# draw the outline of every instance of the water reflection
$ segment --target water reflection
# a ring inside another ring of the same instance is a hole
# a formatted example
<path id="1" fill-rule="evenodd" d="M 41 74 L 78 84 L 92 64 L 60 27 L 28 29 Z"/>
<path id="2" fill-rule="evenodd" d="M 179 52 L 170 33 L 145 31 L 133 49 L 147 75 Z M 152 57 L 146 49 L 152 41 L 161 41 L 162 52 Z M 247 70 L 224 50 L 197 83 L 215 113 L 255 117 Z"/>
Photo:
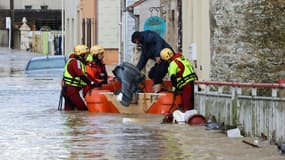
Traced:
<path id="1" fill-rule="evenodd" d="M 100 152 L 100 145 L 95 144 L 98 142 L 102 142 L 104 140 L 103 139 L 97 136 L 96 136 L 98 128 L 95 123 L 90 122 L 86 117 L 86 112 L 65 112 L 65 120 L 64 125 L 66 125 L 67 126 L 65 134 L 66 140 L 64 141 L 65 145 L 65 148 L 70 152 L 69 159 L 77 159 L 82 158 L 86 159 L 90 158 L 92 159 L 100 157 L 102 157 L 103 153 L 104 152 Z"/>
<path id="2" fill-rule="evenodd" d="M 165 155 L 169 155 L 169 151 L 166 144 L 167 140 L 162 136 L 160 128 L 155 129 L 153 124 L 123 124 L 121 119 L 128 117 L 133 117 L 133 115 L 104 114 L 93 114 L 82 112 L 74 112 L 70 113 L 65 113 L 65 125 L 67 126 L 65 134 L 66 138 L 65 143 L 65 147 L 70 153 L 70 159 L 88 158 L 117 159 L 162 159 Z M 136 115 L 140 117 L 144 115 Z"/>

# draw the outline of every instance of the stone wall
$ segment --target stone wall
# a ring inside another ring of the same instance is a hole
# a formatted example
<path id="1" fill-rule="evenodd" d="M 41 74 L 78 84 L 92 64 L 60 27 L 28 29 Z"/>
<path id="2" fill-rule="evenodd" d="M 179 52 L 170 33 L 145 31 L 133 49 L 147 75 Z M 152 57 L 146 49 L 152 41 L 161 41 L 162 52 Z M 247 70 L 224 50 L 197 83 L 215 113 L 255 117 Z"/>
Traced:
<path id="1" fill-rule="evenodd" d="M 164 37 L 163 37 L 171 46 L 174 50 L 178 52 L 178 42 L 179 38 L 178 31 L 179 18 L 178 15 L 179 13 L 177 1 L 164 0 L 160 0 L 161 5 L 160 12 L 161 17 L 166 21 L 166 33 Z"/>
<path id="2" fill-rule="evenodd" d="M 241 0 L 237 1 L 233 0 L 210 0 L 210 14 L 211 36 L 211 80 L 216 81 L 228 81 L 251 82 L 275 82 L 280 79 L 285 79 L 285 0 Z"/>

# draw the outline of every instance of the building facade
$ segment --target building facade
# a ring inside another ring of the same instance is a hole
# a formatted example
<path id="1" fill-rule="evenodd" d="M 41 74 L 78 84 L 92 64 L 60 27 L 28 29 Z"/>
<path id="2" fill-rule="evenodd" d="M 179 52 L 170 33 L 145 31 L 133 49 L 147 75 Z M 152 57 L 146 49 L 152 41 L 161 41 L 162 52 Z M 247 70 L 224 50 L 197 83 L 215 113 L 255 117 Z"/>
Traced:
<path id="1" fill-rule="evenodd" d="M 211 63 L 210 58 L 211 58 L 210 45 L 210 33 L 209 10 L 209 0 L 182 0 L 182 50 L 183 54 L 191 60 L 200 80 L 210 80 Z"/>
<path id="2" fill-rule="evenodd" d="M 61 0 L 13 0 L 14 2 L 14 9 L 25 9 L 25 6 L 29 6 L 29 9 L 41 9 L 41 6 L 48 6 L 48 10 L 49 9 L 61 10 L 62 9 Z M 0 0 L 0 9 L 10 9 L 10 0 Z"/>
<path id="3" fill-rule="evenodd" d="M 63 29 L 64 37 L 64 45 L 65 55 L 68 55 L 73 52 L 73 50 L 74 46 L 75 46 L 82 43 L 82 38 L 83 38 L 81 30 L 82 30 L 82 22 L 81 15 L 80 0 L 64 0 L 64 18 L 64 25 L 65 27 Z"/>
<path id="4" fill-rule="evenodd" d="M 64 54 L 68 54 L 73 51 L 73 47 L 78 44 L 86 44 L 90 46 L 97 44 L 102 46 L 106 49 L 106 54 L 105 58 L 108 64 L 116 64 L 124 61 L 136 63 L 139 53 L 135 49 L 135 45 L 131 43 L 131 34 L 135 31 L 141 31 L 145 29 L 144 25 L 148 18 L 155 16 L 162 18 L 166 24 L 164 38 L 177 52 L 182 52 L 184 56 L 191 60 L 198 75 L 200 80 L 231 81 L 236 81 L 273 82 L 280 79 L 284 79 L 285 73 L 282 69 L 285 63 L 284 56 L 285 33 L 284 28 L 284 2 L 271 0 L 266 1 L 246 0 L 242 2 L 238 1 L 234 2 L 225 2 L 221 0 L 120 0 L 116 1 L 110 0 L 64 0 L 60 1 L 52 0 L 14 0 L 15 25 L 13 26 L 16 30 L 20 28 L 24 15 L 27 19 L 27 23 L 33 32 L 39 30 L 44 26 L 48 26 L 53 30 L 62 30 Z M 3 33 L 7 35 L 7 31 L 5 27 L 5 18 L 10 15 L 10 3 L 6 0 L 0 0 L 0 33 L 1 37 Z M 6 40 L 7 38 L 0 39 L 0 44 L 3 44 L 2 39 Z M 265 67 L 269 72 L 263 71 Z M 49 8 L 41 8 L 46 5 Z M 151 62 L 148 66 L 152 66 Z"/>
<path id="5" fill-rule="evenodd" d="M 0 0 L 0 34 L 1 38 L 0 41 L 0 45 L 6 47 L 11 47 L 17 49 L 21 49 L 47 54 L 62 54 L 61 43 L 62 34 L 60 33 L 63 27 L 62 26 L 62 14 L 63 12 L 62 3 L 55 3 L 55 0 L 38 0 L 27 0 L 23 1 L 17 0 L 10 1 Z M 28 30 L 23 30 L 23 24 L 29 26 L 24 28 L 28 28 Z M 40 32 L 49 32 L 43 34 Z M 24 19 L 25 23 L 22 23 Z"/>
<path id="6" fill-rule="evenodd" d="M 72 52 L 74 47 L 79 44 L 84 44 L 91 48 L 94 45 L 99 45 L 105 48 L 104 60 L 106 64 L 117 64 L 119 60 L 120 38 L 120 18 L 121 20 L 120 11 L 120 1 L 117 3 L 111 0 L 104 0 L 100 1 L 94 0 L 73 0 L 73 3 L 70 3 L 70 0 L 65 0 L 64 4 L 65 8 L 65 35 L 66 39 L 65 46 L 66 53 L 68 54 Z"/>

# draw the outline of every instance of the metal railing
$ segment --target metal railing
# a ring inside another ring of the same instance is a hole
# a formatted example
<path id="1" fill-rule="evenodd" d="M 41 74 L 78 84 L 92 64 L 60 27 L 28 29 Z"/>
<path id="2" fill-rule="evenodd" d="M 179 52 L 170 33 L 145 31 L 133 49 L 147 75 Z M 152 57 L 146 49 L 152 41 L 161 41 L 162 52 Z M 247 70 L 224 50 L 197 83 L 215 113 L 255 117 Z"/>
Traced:
<path id="1" fill-rule="evenodd" d="M 199 112 L 207 117 L 214 116 L 218 122 L 227 125 L 231 125 L 239 127 L 241 129 L 245 136 L 259 136 L 263 134 L 267 135 L 268 137 L 277 141 L 285 141 L 285 127 L 284 123 L 285 119 L 285 83 L 250 83 L 228 82 L 199 81 L 195 81 L 195 106 Z"/>

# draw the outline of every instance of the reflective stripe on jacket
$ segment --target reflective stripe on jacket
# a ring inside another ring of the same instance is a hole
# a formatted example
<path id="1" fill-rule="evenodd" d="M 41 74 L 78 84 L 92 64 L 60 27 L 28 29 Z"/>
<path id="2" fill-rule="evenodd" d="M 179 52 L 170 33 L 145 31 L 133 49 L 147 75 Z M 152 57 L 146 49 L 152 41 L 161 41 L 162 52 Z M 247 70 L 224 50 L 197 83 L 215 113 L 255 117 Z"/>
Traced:
<path id="1" fill-rule="evenodd" d="M 195 80 L 196 78 L 196 76 L 192 65 L 190 61 L 185 58 L 180 54 L 176 54 L 174 58 L 170 63 L 168 69 L 169 76 L 175 75 L 177 77 L 176 82 L 177 80 L 177 85 L 178 89 L 180 89 L 186 84 L 191 81 Z"/>
<path id="2" fill-rule="evenodd" d="M 82 81 L 80 77 L 74 77 L 69 73 L 68 69 L 68 65 L 72 59 L 74 59 L 78 62 L 76 63 L 80 63 L 81 68 L 83 73 L 85 74 L 86 73 L 86 69 L 84 64 L 80 61 L 75 59 L 76 58 L 70 58 L 67 62 L 64 69 L 64 75 L 63 79 L 65 83 L 66 84 L 77 87 L 82 87 L 86 86 L 86 83 L 83 81 Z"/>

